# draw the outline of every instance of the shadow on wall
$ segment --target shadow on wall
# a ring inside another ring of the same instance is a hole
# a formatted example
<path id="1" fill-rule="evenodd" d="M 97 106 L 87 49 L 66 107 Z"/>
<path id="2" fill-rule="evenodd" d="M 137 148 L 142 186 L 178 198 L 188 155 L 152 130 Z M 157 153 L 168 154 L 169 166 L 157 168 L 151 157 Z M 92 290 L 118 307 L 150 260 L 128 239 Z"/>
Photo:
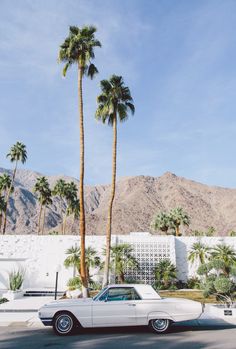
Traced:
<path id="1" fill-rule="evenodd" d="M 177 238 L 175 238 L 175 245 L 176 259 L 177 275 L 178 279 L 184 282 L 186 282 L 188 278 L 189 269 L 188 268 L 188 259 L 187 248 L 186 244 Z"/>
<path id="2" fill-rule="evenodd" d="M 2 270 L 1 269 L 0 276 L 0 289 L 8 289 L 9 284 L 8 279 L 8 273 L 6 271 Z"/>

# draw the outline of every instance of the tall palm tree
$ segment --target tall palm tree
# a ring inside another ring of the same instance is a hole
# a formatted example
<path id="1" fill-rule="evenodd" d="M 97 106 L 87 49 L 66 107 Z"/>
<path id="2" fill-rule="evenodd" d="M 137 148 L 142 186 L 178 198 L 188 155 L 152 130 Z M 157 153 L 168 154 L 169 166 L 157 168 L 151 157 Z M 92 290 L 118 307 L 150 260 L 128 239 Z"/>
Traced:
<path id="1" fill-rule="evenodd" d="M 4 196 L 0 195 L 0 232 L 1 230 L 2 222 L 3 212 L 4 214 L 6 204 Z"/>
<path id="2" fill-rule="evenodd" d="M 194 242 L 192 246 L 189 254 L 188 259 L 191 263 L 195 263 L 193 262 L 196 261 L 200 263 L 200 265 L 204 264 L 209 257 L 210 255 L 210 247 L 207 246 L 199 241 L 200 242 Z"/>
<path id="3" fill-rule="evenodd" d="M 67 266 L 67 268 L 71 266 L 75 267 L 80 275 L 81 275 L 81 249 L 77 246 L 76 245 L 67 249 L 66 254 L 69 256 L 65 259 L 64 264 L 66 268 Z M 90 269 L 93 268 L 100 266 L 100 258 L 97 254 L 96 250 L 93 248 L 89 246 L 86 250 L 86 275 L 89 281 L 91 280 Z"/>
<path id="4" fill-rule="evenodd" d="M 81 28 L 71 26 L 69 29 L 69 34 L 62 45 L 60 46 L 59 57 L 59 62 L 65 63 L 63 74 L 65 76 L 69 67 L 74 64 L 77 64 L 78 74 L 78 85 L 79 107 L 80 144 L 80 181 L 79 186 L 80 192 L 79 196 L 80 204 L 80 225 L 81 247 L 81 270 L 82 292 L 84 297 L 87 297 L 88 293 L 88 282 L 86 278 L 85 244 L 85 220 L 84 197 L 84 126 L 83 103 L 83 86 L 82 88 L 83 77 L 87 76 L 92 79 L 98 71 L 95 65 L 90 61 L 95 58 L 94 49 L 97 47 L 101 47 L 101 43 L 95 38 L 96 27 L 92 26 L 85 26 Z"/>
<path id="5" fill-rule="evenodd" d="M 171 221 L 175 229 L 175 234 L 176 236 L 180 236 L 180 225 L 189 226 L 190 224 L 190 219 L 186 212 L 180 207 L 179 207 L 172 209 L 170 212 L 170 223 Z"/>
<path id="6" fill-rule="evenodd" d="M 113 127 L 113 137 L 112 160 L 112 177 L 111 194 L 108 211 L 108 216 L 106 238 L 106 255 L 105 260 L 104 273 L 103 286 L 107 285 L 109 281 L 109 273 L 110 251 L 111 242 L 112 222 L 112 211 L 113 203 L 115 196 L 116 174 L 117 141 L 117 121 L 123 122 L 127 120 L 130 111 L 134 115 L 135 109 L 129 88 L 124 85 L 123 77 L 115 75 L 112 75 L 109 80 L 102 80 L 100 83 L 102 93 L 97 97 L 98 107 L 96 113 L 96 119 L 102 121 L 103 123 Z"/>
<path id="7" fill-rule="evenodd" d="M 43 197 L 42 204 L 44 208 L 43 212 L 42 229 L 42 234 L 44 234 L 45 222 L 46 209 L 49 208 L 47 207 L 53 203 L 52 197 L 52 193 L 50 187 L 49 190 L 46 191 L 43 195 Z"/>
<path id="8" fill-rule="evenodd" d="M 65 234 L 66 230 L 66 219 L 69 215 L 73 213 L 73 209 L 75 208 L 75 203 L 77 199 L 78 201 L 77 194 L 77 187 L 75 183 L 73 182 L 71 182 L 66 184 L 65 193 L 65 199 L 67 204 L 66 213 L 64 217 L 63 230 L 63 234 Z"/>
<path id="9" fill-rule="evenodd" d="M 44 206 L 50 203 L 49 200 L 49 196 L 51 199 L 51 192 L 47 178 L 44 176 L 42 176 L 37 178 L 33 191 L 38 195 L 39 202 L 40 204 L 40 208 L 38 220 L 38 234 L 40 234 L 41 228 L 41 219 L 43 206 Z M 44 225 L 43 223 L 42 230 L 43 230 Z"/>
<path id="10" fill-rule="evenodd" d="M 132 246 L 131 245 L 126 243 L 121 243 L 123 244 L 116 245 L 111 247 L 111 265 L 113 268 L 115 272 L 115 274 L 118 278 L 118 282 L 120 283 L 124 283 L 125 281 L 125 272 L 130 268 L 138 268 L 139 266 L 138 262 L 132 254 L 133 250 Z"/>
<path id="11" fill-rule="evenodd" d="M 4 235 L 6 230 L 7 216 L 7 210 L 10 196 L 12 191 L 12 187 L 13 187 L 17 169 L 18 164 L 20 161 L 23 165 L 26 162 L 27 158 L 27 152 L 26 147 L 23 143 L 19 142 L 16 143 L 16 144 L 11 147 L 10 151 L 7 155 L 7 159 L 8 157 L 10 160 L 10 162 L 15 163 L 15 168 L 14 166 L 13 174 L 12 178 L 11 185 L 7 193 L 6 200 L 5 214 L 4 221 L 3 229 L 3 233 Z"/>
<path id="12" fill-rule="evenodd" d="M 170 228 L 170 220 L 169 215 L 165 212 L 160 212 L 159 214 L 155 215 L 152 222 L 151 223 L 151 228 L 155 230 L 156 231 L 160 230 L 166 234 L 168 233 L 168 229 Z"/>
<path id="13" fill-rule="evenodd" d="M 234 265 L 235 268 L 236 264 L 236 253 L 233 247 L 225 245 L 226 244 L 219 244 L 213 248 L 211 254 L 213 261 L 217 261 L 216 260 L 223 262 L 222 267 L 223 274 L 226 276 L 229 276 L 231 269 Z"/>
<path id="14" fill-rule="evenodd" d="M 3 173 L 4 174 L 0 175 L 0 194 L 1 200 L 0 219 L 0 233 L 1 231 L 2 225 L 3 215 L 6 211 L 6 200 L 8 192 L 8 191 L 11 187 L 11 194 L 14 190 L 14 188 L 15 187 L 11 186 L 11 180 L 12 182 L 10 175 Z"/>
<path id="15" fill-rule="evenodd" d="M 63 215 L 63 205 L 66 193 L 67 188 L 67 184 L 65 180 L 61 179 L 58 179 L 52 191 L 52 194 L 55 196 L 59 197 L 60 201 L 60 207 L 61 225 L 61 233 L 63 233 L 63 224 L 64 220 Z"/>
<path id="16" fill-rule="evenodd" d="M 73 221 L 72 223 L 71 228 L 72 230 L 75 223 L 75 221 L 79 219 L 80 207 L 79 199 L 76 197 L 68 203 L 67 211 L 67 215 L 73 215 Z"/>
<path id="17" fill-rule="evenodd" d="M 172 280 L 176 279 L 177 270 L 176 268 L 171 261 L 167 259 L 163 259 L 158 263 L 157 264 L 155 268 L 155 274 L 157 286 L 163 285 L 164 287 L 165 288 L 169 288 L 168 287 Z"/>

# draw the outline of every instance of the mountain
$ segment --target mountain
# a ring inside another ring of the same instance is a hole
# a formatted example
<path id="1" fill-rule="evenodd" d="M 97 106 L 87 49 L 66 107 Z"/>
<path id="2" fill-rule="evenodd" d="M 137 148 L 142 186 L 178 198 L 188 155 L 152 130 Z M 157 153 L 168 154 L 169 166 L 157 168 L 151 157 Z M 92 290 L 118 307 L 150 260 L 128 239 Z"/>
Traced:
<path id="1" fill-rule="evenodd" d="M 127 234 L 133 231 L 149 231 L 152 218 L 154 214 L 160 211 L 168 211 L 172 208 L 180 206 L 189 214 L 191 221 L 190 230 L 207 230 L 212 225 L 221 236 L 232 230 L 236 230 L 236 189 L 231 189 L 209 186 L 186 179 L 168 172 L 159 177 L 140 176 L 121 178 L 117 183 L 116 194 L 113 212 L 113 225 L 112 230 L 114 234 Z M 18 170 L 16 176 L 15 191 L 11 198 L 10 203 L 7 232 L 12 234 L 36 234 L 39 208 L 39 204 L 35 195 L 32 190 L 37 177 L 42 174 L 27 170 Z M 105 234 L 106 230 L 107 209 L 110 192 L 110 185 L 97 185 L 95 186 L 85 186 L 85 197 L 87 224 L 87 234 Z M 47 210 L 45 231 L 52 230 L 59 230 L 61 205 L 59 199 L 55 198 L 51 207 Z M 73 181 L 77 184 L 79 183 L 77 179 L 70 177 L 57 175 L 47 177 L 51 186 L 61 177 L 67 181 Z M 77 233 L 78 224 L 72 224 L 72 219 L 68 219 L 68 233 Z M 0 173 L 7 172 L 11 175 L 11 171 L 0 168 Z M 63 202 L 61 207 L 66 208 Z"/>

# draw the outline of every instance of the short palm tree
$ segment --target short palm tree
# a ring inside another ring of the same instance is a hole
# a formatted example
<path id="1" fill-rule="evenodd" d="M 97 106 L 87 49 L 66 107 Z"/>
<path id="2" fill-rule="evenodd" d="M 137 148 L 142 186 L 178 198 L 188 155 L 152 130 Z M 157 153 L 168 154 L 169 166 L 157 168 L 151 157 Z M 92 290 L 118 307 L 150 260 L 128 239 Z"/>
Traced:
<path id="1" fill-rule="evenodd" d="M 109 204 L 108 212 L 108 216 L 106 238 L 106 253 L 104 269 L 104 273 L 103 286 L 107 285 L 109 281 L 109 273 L 110 251 L 111 242 L 112 224 L 112 213 L 113 203 L 115 196 L 116 174 L 117 141 L 117 121 L 123 122 L 127 120 L 130 111 L 134 115 L 135 109 L 129 88 L 125 86 L 122 76 L 112 75 L 109 80 L 102 80 L 100 84 L 102 93 L 97 97 L 98 107 L 96 113 L 96 119 L 102 121 L 103 123 L 113 127 L 113 138 L 112 161 L 112 175 L 111 196 Z"/>
<path id="2" fill-rule="evenodd" d="M 151 223 L 151 228 L 155 230 L 156 231 L 160 230 L 166 234 L 168 233 L 168 229 L 170 228 L 170 220 L 169 215 L 165 212 L 160 212 L 159 214 L 155 215 L 152 222 Z"/>
<path id="3" fill-rule="evenodd" d="M 42 176 L 37 178 L 33 191 L 37 194 L 40 205 L 39 215 L 38 220 L 38 234 L 40 234 L 41 230 L 41 219 L 43 206 L 45 206 L 50 203 L 51 203 L 51 192 L 47 178 L 44 176 Z M 42 230 L 43 230 L 44 225 L 43 223 Z M 50 196 L 50 201 L 49 199 Z"/>
<path id="4" fill-rule="evenodd" d="M 180 207 L 179 207 L 172 209 L 170 212 L 170 221 L 173 225 L 175 229 L 175 234 L 176 236 L 180 236 L 180 227 L 181 225 L 188 226 L 190 225 L 190 219 L 186 212 Z"/>
<path id="5" fill-rule="evenodd" d="M 194 263 L 196 261 L 200 263 L 200 265 L 204 264 L 208 258 L 209 258 L 211 249 L 207 246 L 199 241 L 200 242 L 194 242 L 192 246 L 189 254 L 188 259 L 191 263 Z"/>
<path id="6" fill-rule="evenodd" d="M 162 284 L 166 290 L 167 289 L 172 281 L 176 279 L 177 272 L 176 268 L 172 262 L 168 259 L 164 259 L 157 263 L 157 264 L 155 268 L 155 275 L 157 287 L 160 287 Z"/>
<path id="7" fill-rule="evenodd" d="M 78 274 L 81 274 L 81 251 L 79 247 L 77 246 L 73 246 L 67 250 L 66 253 L 69 256 L 65 259 L 64 264 L 66 268 L 71 267 L 71 266 L 77 269 Z M 87 266 L 86 272 L 88 280 L 91 281 L 90 269 L 92 268 L 99 267 L 100 265 L 100 258 L 97 254 L 96 250 L 92 247 L 88 247 L 87 249 L 86 247 L 86 268 Z"/>
<path id="8" fill-rule="evenodd" d="M 224 244 L 218 244 L 216 247 L 212 248 L 211 256 L 214 261 L 218 260 L 222 262 L 223 262 L 222 267 L 223 274 L 226 276 L 229 276 L 231 269 L 231 268 L 236 266 L 236 253 L 234 249 L 230 246 L 228 246 Z"/>
<path id="9" fill-rule="evenodd" d="M 64 42 L 60 47 L 58 61 L 65 63 L 63 74 L 65 76 L 69 67 L 74 64 L 77 65 L 78 71 L 78 85 L 79 107 L 80 143 L 80 181 L 79 185 L 80 219 L 81 252 L 81 276 L 83 297 L 87 297 L 88 293 L 88 280 L 86 279 L 85 250 L 85 219 L 84 196 L 84 126 L 83 103 L 83 86 L 82 88 L 83 77 L 87 76 L 92 79 L 98 71 L 95 65 L 91 61 L 95 58 L 94 49 L 97 47 L 101 47 L 101 43 L 95 38 L 96 28 L 93 26 L 85 26 L 81 28 L 74 26 L 70 26 L 69 33 Z"/>
<path id="10" fill-rule="evenodd" d="M 111 265 L 110 265 L 114 270 L 116 276 L 117 276 L 119 284 L 120 283 L 124 283 L 125 281 L 125 274 L 129 268 L 138 268 L 139 266 L 138 262 L 135 258 L 132 253 L 133 249 L 131 245 L 126 243 L 121 243 L 123 244 L 116 245 L 111 247 Z"/>
<path id="11" fill-rule="evenodd" d="M 10 151 L 7 155 L 7 159 L 8 157 L 12 163 L 15 163 L 15 168 L 14 166 L 13 174 L 10 187 L 8 190 L 6 198 L 6 203 L 4 220 L 3 229 L 3 233 L 4 235 L 6 230 L 7 216 L 7 210 L 10 196 L 12 192 L 12 187 L 14 186 L 14 182 L 16 174 L 18 164 L 20 161 L 23 165 L 26 162 L 27 158 L 27 152 L 26 147 L 23 143 L 19 142 L 16 143 L 16 144 L 11 147 Z"/>

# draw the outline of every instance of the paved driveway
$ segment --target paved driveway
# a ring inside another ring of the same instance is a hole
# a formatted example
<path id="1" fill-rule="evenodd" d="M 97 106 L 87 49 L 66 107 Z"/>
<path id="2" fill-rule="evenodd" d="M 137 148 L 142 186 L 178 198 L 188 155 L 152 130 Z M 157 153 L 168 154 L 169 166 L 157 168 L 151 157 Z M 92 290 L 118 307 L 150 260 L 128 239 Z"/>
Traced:
<path id="1" fill-rule="evenodd" d="M 46 348 L 55 349 L 123 349 L 153 348 L 158 349 L 175 349 L 179 348 L 192 349 L 208 348 L 215 349 L 236 349 L 236 331 L 235 327 L 228 326 L 219 326 L 215 327 L 211 326 L 173 326 L 170 333 L 163 335 L 157 335 L 151 332 L 145 327 L 111 329 L 107 330 L 103 329 L 89 330 L 85 330 L 72 336 L 64 337 L 59 337 L 54 334 L 51 328 L 36 328 L 32 329 L 15 325 L 0 328 L 0 349 L 42 349 Z"/>

